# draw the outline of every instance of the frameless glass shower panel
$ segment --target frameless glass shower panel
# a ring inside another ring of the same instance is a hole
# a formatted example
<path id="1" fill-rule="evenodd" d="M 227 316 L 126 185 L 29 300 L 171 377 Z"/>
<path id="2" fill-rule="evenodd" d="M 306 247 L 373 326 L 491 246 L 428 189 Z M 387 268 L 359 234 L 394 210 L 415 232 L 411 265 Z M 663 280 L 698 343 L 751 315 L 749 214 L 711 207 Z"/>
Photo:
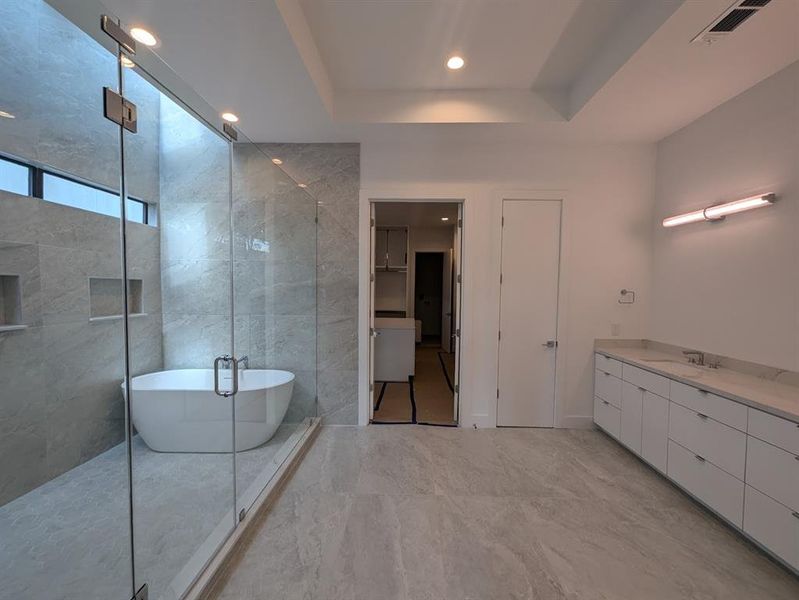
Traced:
<path id="1" fill-rule="evenodd" d="M 132 597 L 130 520 L 125 403 L 121 385 L 125 376 L 124 295 L 121 248 L 119 127 L 103 115 L 103 87 L 119 89 L 116 58 L 42 0 L 0 1 L 0 155 L 5 166 L 0 177 L 0 598 L 53 598 L 120 599 Z M 54 176 L 67 183 L 56 199 L 42 183 Z M 84 199 L 104 198 L 104 211 Z"/>
<path id="2" fill-rule="evenodd" d="M 232 273 L 230 223 L 230 142 L 197 117 L 150 76 L 137 68 L 123 70 L 124 97 L 137 105 L 137 132 L 124 131 L 124 168 L 128 195 L 145 202 L 146 223 L 127 221 L 126 231 L 128 276 L 132 298 L 130 328 L 131 409 L 134 434 L 132 441 L 132 478 L 135 579 L 137 587 L 146 584 L 151 599 L 179 599 L 235 527 L 234 502 L 233 399 L 215 393 L 214 363 L 217 357 L 232 354 Z M 232 393 L 232 362 L 219 362 L 218 391 Z"/>
<path id="3" fill-rule="evenodd" d="M 263 150 L 239 133 L 239 141 L 232 145 L 233 178 L 234 298 L 236 357 L 247 357 L 248 368 L 243 371 L 242 385 L 236 397 L 237 458 L 236 462 L 237 510 L 247 510 L 274 475 L 295 446 L 316 413 L 317 288 L 316 283 L 316 202 L 298 183 L 277 167 Z"/>

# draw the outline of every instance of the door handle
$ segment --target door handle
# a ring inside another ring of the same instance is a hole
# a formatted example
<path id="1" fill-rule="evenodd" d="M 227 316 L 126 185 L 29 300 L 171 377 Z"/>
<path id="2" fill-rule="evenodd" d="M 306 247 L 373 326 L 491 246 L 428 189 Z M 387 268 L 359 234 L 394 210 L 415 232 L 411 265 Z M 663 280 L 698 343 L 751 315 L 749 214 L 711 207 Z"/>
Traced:
<path id="1" fill-rule="evenodd" d="M 214 392 L 221 397 L 229 397 L 236 394 L 238 391 L 238 361 L 230 355 L 223 355 L 218 357 L 214 361 Z M 219 387 L 219 365 L 224 362 L 225 365 L 232 364 L 232 391 L 221 391 Z"/>
<path id="2" fill-rule="evenodd" d="M 549 340 L 542 344 L 540 344 L 544 347 L 549 348 L 555 348 L 558 346 L 558 342 L 555 340 Z"/>

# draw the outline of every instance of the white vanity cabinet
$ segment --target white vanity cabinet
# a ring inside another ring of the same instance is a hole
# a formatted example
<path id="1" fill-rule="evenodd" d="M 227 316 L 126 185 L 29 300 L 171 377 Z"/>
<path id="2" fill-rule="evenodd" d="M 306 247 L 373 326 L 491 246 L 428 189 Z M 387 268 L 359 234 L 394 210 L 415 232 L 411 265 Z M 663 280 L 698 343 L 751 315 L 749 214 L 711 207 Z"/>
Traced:
<path id="1" fill-rule="evenodd" d="M 746 465 L 746 486 L 743 528 L 746 533 L 795 569 L 799 570 L 799 424 L 769 414 L 749 407 Z"/>
<path id="2" fill-rule="evenodd" d="M 595 353 L 594 421 L 598 426 L 702 503 L 790 567 L 799 572 L 799 424 L 646 369 L 641 361 L 633 364 Z"/>

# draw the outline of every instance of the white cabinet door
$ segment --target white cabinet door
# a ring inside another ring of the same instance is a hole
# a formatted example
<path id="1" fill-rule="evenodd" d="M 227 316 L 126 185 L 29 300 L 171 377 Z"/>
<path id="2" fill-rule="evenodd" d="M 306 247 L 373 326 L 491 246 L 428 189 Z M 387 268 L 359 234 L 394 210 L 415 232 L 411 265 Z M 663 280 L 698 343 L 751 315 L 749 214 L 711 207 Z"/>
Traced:
<path id="1" fill-rule="evenodd" d="M 772 552 L 794 568 L 799 570 L 799 512 L 795 512 L 747 485 L 746 492 L 744 523 L 744 531 Z"/>
<path id="2" fill-rule="evenodd" d="M 741 529 L 743 519 L 744 483 L 721 469 L 670 440 L 668 447 L 668 476 L 674 481 L 729 521 Z"/>
<path id="3" fill-rule="evenodd" d="M 799 511 L 799 457 L 756 438 L 749 436 L 746 460 L 746 483 L 795 511 Z"/>
<path id="4" fill-rule="evenodd" d="M 388 267 L 407 267 L 407 229 L 389 229 L 387 239 Z"/>
<path id="5" fill-rule="evenodd" d="M 636 454 L 641 454 L 642 434 L 643 402 L 643 398 L 644 390 L 627 382 L 623 382 L 622 387 L 621 417 L 620 430 L 620 441 Z"/>
<path id="6" fill-rule="evenodd" d="M 595 397 L 594 400 L 594 422 L 614 438 L 618 439 L 620 431 L 620 410 L 605 400 Z"/>
<path id="7" fill-rule="evenodd" d="M 646 461 L 665 474 L 667 469 L 668 433 L 669 409 L 669 401 L 646 390 L 643 397 L 642 442 L 641 455 Z"/>
<path id="8" fill-rule="evenodd" d="M 751 408 L 748 411 L 748 432 L 750 436 L 754 436 L 791 453 L 799 456 L 799 423 L 792 422 Z"/>

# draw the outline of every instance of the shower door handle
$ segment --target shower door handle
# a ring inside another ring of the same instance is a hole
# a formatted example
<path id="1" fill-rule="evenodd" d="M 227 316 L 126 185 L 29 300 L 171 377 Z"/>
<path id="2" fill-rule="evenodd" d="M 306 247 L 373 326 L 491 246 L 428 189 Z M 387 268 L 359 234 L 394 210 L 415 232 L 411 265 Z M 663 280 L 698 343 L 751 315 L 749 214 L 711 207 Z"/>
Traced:
<path id="1" fill-rule="evenodd" d="M 238 365 L 236 359 L 235 359 L 229 355 L 218 356 L 214 361 L 214 392 L 221 397 L 228 397 L 237 393 L 238 389 Z M 223 361 L 226 365 L 232 363 L 232 391 L 221 391 L 219 387 L 219 366 Z"/>

